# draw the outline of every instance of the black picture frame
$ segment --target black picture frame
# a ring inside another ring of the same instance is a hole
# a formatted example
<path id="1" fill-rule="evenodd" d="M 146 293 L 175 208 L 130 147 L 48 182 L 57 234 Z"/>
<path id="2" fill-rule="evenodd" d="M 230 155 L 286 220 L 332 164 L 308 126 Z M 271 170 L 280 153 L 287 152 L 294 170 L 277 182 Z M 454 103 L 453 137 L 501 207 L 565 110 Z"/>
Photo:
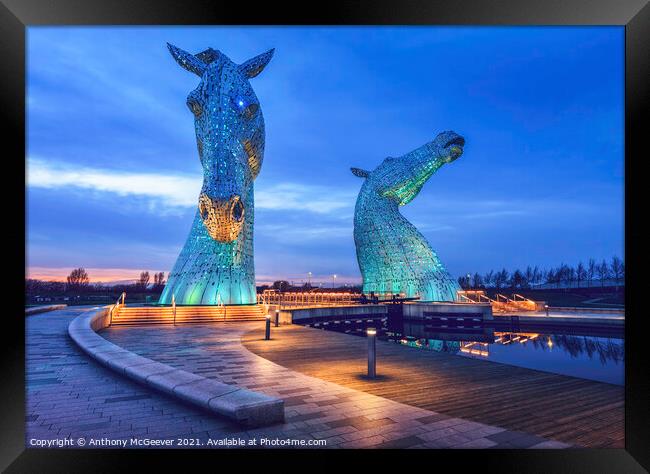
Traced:
<path id="1" fill-rule="evenodd" d="M 146 0 L 114 1 L 52 0 L 0 0 L 0 67 L 2 71 L 1 113 L 3 120 L 5 178 L 3 182 L 6 237 L 13 244 L 9 252 L 12 262 L 4 272 L 10 276 L 4 286 L 3 299 L 1 394 L 0 467 L 8 472 L 107 472 L 133 466 L 135 461 L 144 461 L 150 467 L 168 463 L 179 451 L 24 450 L 25 405 L 24 374 L 25 337 L 22 302 L 16 295 L 24 288 L 25 264 L 25 241 L 20 242 L 19 222 L 25 230 L 25 195 L 23 185 L 25 177 L 25 35 L 27 27 L 37 25 L 173 25 L 226 24 L 280 25 L 311 24 L 383 25 L 388 24 L 417 25 L 620 25 L 625 27 L 625 162 L 626 336 L 625 449 L 603 450 L 496 451 L 490 450 L 439 451 L 414 454 L 406 451 L 333 451 L 316 459 L 321 469 L 344 454 L 350 461 L 376 461 L 390 455 L 405 463 L 404 468 L 437 469 L 474 467 L 484 470 L 528 472 L 644 472 L 650 468 L 650 450 L 648 443 L 650 400 L 648 371 L 644 367 L 644 351 L 641 277 L 643 236 L 635 207 L 643 200 L 641 195 L 643 175 L 639 165 L 649 156 L 647 133 L 650 72 L 650 6 L 646 0 L 556 0 L 541 2 L 533 0 L 429 0 L 354 2 L 327 2 L 317 5 L 269 2 L 245 6 L 240 2 Z M 237 460 L 240 467 L 247 461 L 269 462 L 288 452 L 213 452 L 200 450 L 183 457 L 186 471 L 197 462 L 207 462 L 216 467 L 215 460 Z M 304 458 L 315 453 L 291 451 L 291 464 L 313 470 L 315 463 Z"/>

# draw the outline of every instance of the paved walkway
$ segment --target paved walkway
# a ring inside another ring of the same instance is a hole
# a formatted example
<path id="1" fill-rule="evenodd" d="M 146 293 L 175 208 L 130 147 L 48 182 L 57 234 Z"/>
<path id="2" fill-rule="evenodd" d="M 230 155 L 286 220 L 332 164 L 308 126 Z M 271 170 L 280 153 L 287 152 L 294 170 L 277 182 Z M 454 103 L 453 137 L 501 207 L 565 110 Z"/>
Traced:
<path id="1" fill-rule="evenodd" d="M 90 309 L 77 307 L 26 317 L 26 447 L 35 441 L 104 437 L 115 439 L 128 439 L 132 437 L 222 437 L 226 433 L 242 431 L 237 425 L 211 416 L 137 384 L 96 363 L 77 348 L 67 333 L 68 324 L 82 312 Z"/>
<path id="2" fill-rule="evenodd" d="M 258 446 L 265 441 L 274 445 L 290 439 L 293 445 L 325 441 L 326 447 L 408 447 L 412 448 L 565 447 L 562 443 L 461 419 L 406 405 L 297 373 L 253 354 L 243 347 L 240 341 L 242 335 L 256 328 L 260 323 L 233 323 L 204 325 L 137 327 L 113 327 L 100 333 L 109 340 L 143 356 L 214 379 L 285 398 L 286 422 L 280 425 L 248 430 L 138 385 L 97 364 L 78 350 L 67 336 L 67 324 L 83 310 L 75 308 L 27 317 L 27 354 L 27 447 L 34 440 L 84 439 L 88 448 L 90 439 L 126 440 L 128 447 L 143 447 L 128 443 L 131 438 L 165 440 L 188 439 L 198 447 L 210 447 L 210 440 L 217 444 L 233 439 L 250 447 Z"/>
<path id="3" fill-rule="evenodd" d="M 539 437 L 452 417 L 400 403 L 302 374 L 276 364 L 250 352 L 242 346 L 242 336 L 260 327 L 261 322 L 200 325 L 126 328 L 112 327 L 101 334 L 112 342 L 148 358 L 210 378 L 283 398 L 285 402 L 286 425 L 259 430 L 283 437 L 299 433 L 318 439 L 326 439 L 328 447 L 427 447 L 436 448 L 463 447 L 468 448 L 505 447 L 564 447 L 568 445 Z"/>
<path id="4" fill-rule="evenodd" d="M 377 341 L 377 370 L 382 379 L 374 382 L 362 377 L 367 368 L 367 340 L 362 337 L 294 325 L 273 328 L 275 340 L 263 342 L 261 328 L 243 336 L 243 345 L 256 354 L 300 373 L 416 407 L 511 430 L 520 431 L 582 447 L 599 448 L 624 448 L 624 387 L 610 384 L 493 362 L 489 358 L 472 358 L 400 345 L 385 341 Z"/>

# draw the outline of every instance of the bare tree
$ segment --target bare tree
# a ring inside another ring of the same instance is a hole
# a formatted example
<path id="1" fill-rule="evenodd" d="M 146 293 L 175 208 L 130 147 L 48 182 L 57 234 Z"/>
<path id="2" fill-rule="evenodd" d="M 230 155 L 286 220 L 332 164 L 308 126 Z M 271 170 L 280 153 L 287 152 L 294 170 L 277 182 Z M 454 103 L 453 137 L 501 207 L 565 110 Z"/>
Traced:
<path id="1" fill-rule="evenodd" d="M 567 266 L 566 269 L 566 278 L 568 285 L 566 286 L 573 287 L 572 283 L 575 281 L 576 277 L 576 270 L 572 267 Z"/>
<path id="2" fill-rule="evenodd" d="M 491 269 L 489 272 L 484 275 L 484 283 L 486 287 L 491 287 L 494 280 L 494 273 Z"/>
<path id="3" fill-rule="evenodd" d="M 551 284 L 558 283 L 559 281 L 559 277 L 556 271 L 552 268 L 546 272 L 546 283 L 550 285 Z"/>
<path id="4" fill-rule="evenodd" d="M 483 287 L 483 280 L 480 274 L 479 273 L 475 273 L 473 277 L 473 279 L 472 284 L 475 289 L 479 289 L 479 288 Z"/>
<path id="5" fill-rule="evenodd" d="M 495 288 L 500 290 L 503 286 L 507 284 L 509 277 L 509 273 L 504 267 L 501 271 L 496 273 L 495 278 Z"/>
<path id="6" fill-rule="evenodd" d="M 538 267 L 539 266 L 535 266 L 533 270 L 533 283 L 535 284 L 539 284 L 542 279 L 542 273 Z"/>
<path id="7" fill-rule="evenodd" d="M 587 276 L 588 286 L 591 287 L 592 282 L 596 273 L 596 263 L 594 259 L 590 258 L 588 262 L 587 269 Z"/>
<path id="8" fill-rule="evenodd" d="M 607 278 L 609 275 L 609 267 L 606 261 L 604 259 L 600 264 L 596 266 L 596 271 L 598 275 L 602 287 L 604 286 L 604 282 Z"/>
<path id="9" fill-rule="evenodd" d="M 523 285 L 524 276 L 521 271 L 517 268 L 512 274 L 509 281 L 510 282 L 510 286 L 512 289 L 521 288 Z"/>
<path id="10" fill-rule="evenodd" d="M 610 267 L 612 276 L 616 281 L 618 283 L 622 276 L 624 271 L 623 263 L 619 257 L 615 256 L 611 260 Z"/>
<path id="11" fill-rule="evenodd" d="M 532 283 L 534 283 L 534 271 L 532 267 L 528 265 L 523 275 L 523 287 L 528 288 L 530 288 Z"/>
<path id="12" fill-rule="evenodd" d="M 577 286 L 580 287 L 580 282 L 585 280 L 587 276 L 587 271 L 582 262 L 579 262 L 576 268 L 576 273 L 575 275 L 577 283 Z"/>
<path id="13" fill-rule="evenodd" d="M 285 291 L 289 289 L 289 282 L 284 280 L 278 280 L 280 281 L 275 281 L 273 284 L 273 288 L 281 291 Z"/>
<path id="14" fill-rule="evenodd" d="M 137 288 L 141 290 L 145 290 L 147 289 L 150 278 L 149 272 L 147 271 L 143 271 L 145 272 L 141 272 L 138 280 L 136 284 Z"/>
<path id="15" fill-rule="evenodd" d="M 164 272 L 157 272 L 159 273 L 154 273 L 154 288 L 156 291 L 160 291 L 165 284 L 165 276 Z"/>
<path id="16" fill-rule="evenodd" d="M 89 277 L 85 269 L 80 267 L 80 268 L 75 269 L 68 275 L 67 279 L 68 289 L 81 290 L 86 289 L 89 285 Z"/>

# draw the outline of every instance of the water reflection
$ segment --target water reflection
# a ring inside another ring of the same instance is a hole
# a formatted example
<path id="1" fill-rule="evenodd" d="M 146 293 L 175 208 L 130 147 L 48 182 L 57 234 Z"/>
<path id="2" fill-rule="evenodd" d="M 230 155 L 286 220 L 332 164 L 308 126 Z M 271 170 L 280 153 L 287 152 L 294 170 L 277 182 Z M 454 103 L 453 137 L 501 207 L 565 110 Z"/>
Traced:
<path id="1" fill-rule="evenodd" d="M 334 331 L 365 336 L 365 326 L 372 325 L 378 329 L 378 338 L 419 349 L 493 361 L 510 365 L 622 385 L 624 381 L 624 360 L 625 346 L 623 338 L 607 335 L 585 335 L 572 331 L 557 331 L 556 335 L 543 332 L 499 331 L 488 328 L 482 328 L 471 333 L 467 331 L 454 331 L 445 329 L 446 333 L 440 333 L 440 328 L 417 327 L 418 337 L 389 332 L 386 321 L 357 321 L 356 320 L 313 324 L 311 326 Z"/>
<path id="2" fill-rule="evenodd" d="M 572 358 L 586 357 L 599 360 L 602 365 L 612 362 L 618 364 L 624 362 L 624 341 L 620 339 L 590 337 L 592 336 L 553 335 L 534 333 L 502 332 L 494 332 L 495 338 L 493 343 L 504 346 L 510 344 L 518 344 L 529 345 L 536 350 L 543 351 L 561 350 L 567 353 Z M 485 357 L 489 357 L 491 344 L 487 342 L 468 340 L 453 341 L 436 339 L 419 339 L 407 337 L 399 339 L 398 343 L 409 346 L 421 348 L 438 352 L 446 352 L 454 354 L 460 353 Z"/>

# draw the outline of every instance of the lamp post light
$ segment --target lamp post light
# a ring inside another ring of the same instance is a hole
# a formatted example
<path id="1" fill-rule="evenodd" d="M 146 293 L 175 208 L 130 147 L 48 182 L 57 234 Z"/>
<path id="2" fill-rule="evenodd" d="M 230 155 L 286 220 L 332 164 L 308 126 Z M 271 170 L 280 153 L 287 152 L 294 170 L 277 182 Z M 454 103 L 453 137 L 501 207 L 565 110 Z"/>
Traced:
<path id="1" fill-rule="evenodd" d="M 277 309 L 275 311 L 275 327 L 278 327 L 279 325 L 279 317 L 280 311 L 281 310 Z"/>
<path id="2" fill-rule="evenodd" d="M 337 276 L 335 273 L 333 276 L 333 284 L 332 288 L 335 288 L 335 284 Z"/>
<path id="3" fill-rule="evenodd" d="M 368 378 L 372 379 L 376 378 L 376 328 L 367 328 L 366 332 L 368 341 Z"/>
<path id="4" fill-rule="evenodd" d="M 549 315 L 549 306 L 550 305 L 546 304 L 544 306 L 547 318 Z"/>
<path id="5" fill-rule="evenodd" d="M 268 314 L 266 315 L 265 330 L 265 340 L 270 340 L 271 316 L 272 315 Z"/>

